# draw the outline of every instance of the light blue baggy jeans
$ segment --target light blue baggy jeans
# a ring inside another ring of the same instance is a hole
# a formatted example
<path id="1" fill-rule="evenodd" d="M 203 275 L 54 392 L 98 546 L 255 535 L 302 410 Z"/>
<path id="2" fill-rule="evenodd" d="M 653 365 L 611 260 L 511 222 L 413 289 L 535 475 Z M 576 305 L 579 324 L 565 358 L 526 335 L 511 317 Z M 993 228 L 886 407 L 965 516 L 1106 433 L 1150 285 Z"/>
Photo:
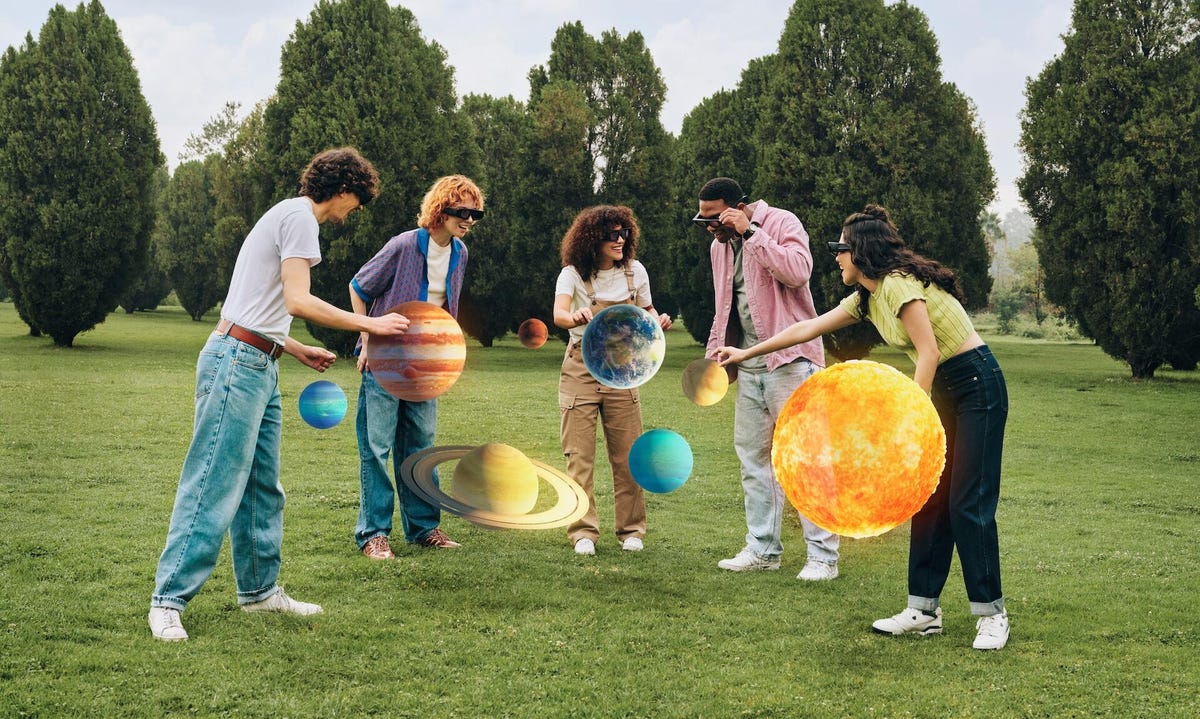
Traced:
<path id="1" fill-rule="evenodd" d="M 277 363 L 262 351 L 231 337 L 212 334 L 198 357 L 196 379 L 194 433 L 181 473 L 165 547 L 158 564 L 151 606 L 184 609 L 213 572 L 226 531 L 229 535 L 239 604 L 263 600 L 275 592 L 280 565 L 285 494 L 278 478 L 282 416 Z"/>
<path id="2" fill-rule="evenodd" d="M 741 464 L 747 528 L 746 548 L 757 556 L 774 560 L 782 554 L 781 528 L 785 499 L 782 489 L 776 480 L 771 463 L 772 440 L 776 420 L 790 396 L 817 369 L 810 361 L 801 358 L 769 372 L 756 373 L 738 372 L 735 411 L 734 445 Z M 815 525 L 799 514 L 806 542 L 808 559 L 831 563 L 837 562 L 840 537 Z"/>
<path id="3" fill-rule="evenodd" d="M 418 543 L 440 525 L 441 515 L 439 508 L 427 502 L 414 492 L 400 479 L 399 469 L 404 460 L 417 452 L 432 447 L 435 440 L 437 419 L 437 398 L 417 402 L 401 400 L 387 392 L 368 369 L 362 373 L 356 421 L 360 466 L 360 511 L 355 530 L 355 540 L 360 549 L 373 537 L 390 535 L 397 492 L 399 497 L 402 526 L 405 538 L 410 543 Z M 389 455 L 396 479 L 394 487 L 388 473 Z M 435 487 L 439 482 L 436 467 L 431 474 Z"/>

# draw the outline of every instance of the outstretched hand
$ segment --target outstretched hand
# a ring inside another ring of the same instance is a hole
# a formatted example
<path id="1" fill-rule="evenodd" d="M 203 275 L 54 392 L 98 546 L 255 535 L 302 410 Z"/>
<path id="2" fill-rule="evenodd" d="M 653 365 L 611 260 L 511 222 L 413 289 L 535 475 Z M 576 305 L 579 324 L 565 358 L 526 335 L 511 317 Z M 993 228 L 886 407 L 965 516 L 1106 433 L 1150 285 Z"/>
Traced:
<path id="1" fill-rule="evenodd" d="M 747 355 L 746 350 L 730 346 L 722 346 L 716 350 L 716 358 L 719 365 L 723 367 L 733 364 L 739 363 L 745 360 Z"/>
<path id="2" fill-rule="evenodd" d="M 658 317 L 658 319 L 660 326 L 664 331 L 670 329 L 673 323 L 671 317 L 665 313 L 661 313 Z"/>
<path id="3" fill-rule="evenodd" d="M 378 317 L 370 318 L 372 327 L 369 331 L 371 334 L 384 335 L 400 335 L 407 331 L 410 323 L 408 318 L 398 313 L 392 312 Z"/>

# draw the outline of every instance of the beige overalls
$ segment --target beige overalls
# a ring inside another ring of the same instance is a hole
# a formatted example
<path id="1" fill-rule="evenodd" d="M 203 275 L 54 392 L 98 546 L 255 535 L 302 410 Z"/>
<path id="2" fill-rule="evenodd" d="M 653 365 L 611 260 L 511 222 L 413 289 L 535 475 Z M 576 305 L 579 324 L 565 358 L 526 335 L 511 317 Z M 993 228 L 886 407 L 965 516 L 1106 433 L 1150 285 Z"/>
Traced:
<path id="1" fill-rule="evenodd" d="M 608 456 L 613 471 L 615 532 L 619 542 L 631 537 L 644 537 L 646 527 L 646 515 L 643 491 L 632 478 L 627 461 L 630 448 L 643 430 L 638 389 L 616 389 L 600 384 L 586 369 L 577 340 L 568 344 L 562 365 L 559 389 L 559 403 L 561 415 L 561 444 L 567 463 L 567 474 L 587 493 L 590 506 L 586 515 L 568 527 L 567 536 L 572 544 L 582 538 L 598 540 L 599 532 L 593 477 L 598 415 L 602 421 Z M 636 290 L 632 267 L 624 270 L 630 295 L 627 301 L 609 301 L 596 300 L 590 279 L 583 282 L 593 316 L 605 307 L 625 303 L 636 304 Z"/>

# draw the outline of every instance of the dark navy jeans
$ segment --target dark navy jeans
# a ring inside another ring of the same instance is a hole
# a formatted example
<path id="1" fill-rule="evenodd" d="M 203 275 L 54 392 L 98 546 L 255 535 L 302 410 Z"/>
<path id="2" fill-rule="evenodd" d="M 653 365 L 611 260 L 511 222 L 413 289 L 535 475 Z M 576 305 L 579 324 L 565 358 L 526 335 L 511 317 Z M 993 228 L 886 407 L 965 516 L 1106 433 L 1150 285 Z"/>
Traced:
<path id="1" fill-rule="evenodd" d="M 931 396 L 946 432 L 947 450 L 946 465 L 935 493 L 912 519 L 909 564 L 909 607 L 930 611 L 936 609 L 950 569 L 953 552 L 957 548 L 973 616 L 990 616 L 1004 611 L 999 562 L 998 533 L 995 518 L 999 494 L 1003 439 L 1008 410 L 1008 394 L 1002 371 L 986 344 L 946 360 L 936 370 Z"/>

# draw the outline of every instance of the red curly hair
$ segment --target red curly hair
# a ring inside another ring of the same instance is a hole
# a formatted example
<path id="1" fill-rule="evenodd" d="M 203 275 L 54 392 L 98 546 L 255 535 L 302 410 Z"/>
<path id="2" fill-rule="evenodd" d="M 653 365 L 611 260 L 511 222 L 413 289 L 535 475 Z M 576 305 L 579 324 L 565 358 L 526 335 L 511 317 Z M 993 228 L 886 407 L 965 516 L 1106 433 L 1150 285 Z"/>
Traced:
<path id="1" fill-rule="evenodd" d="M 424 196 L 417 219 L 417 226 L 432 230 L 444 225 L 444 209 L 469 205 L 477 209 L 484 210 L 484 195 L 478 186 L 468 177 L 461 175 L 452 175 L 442 177 L 436 180 Z"/>

